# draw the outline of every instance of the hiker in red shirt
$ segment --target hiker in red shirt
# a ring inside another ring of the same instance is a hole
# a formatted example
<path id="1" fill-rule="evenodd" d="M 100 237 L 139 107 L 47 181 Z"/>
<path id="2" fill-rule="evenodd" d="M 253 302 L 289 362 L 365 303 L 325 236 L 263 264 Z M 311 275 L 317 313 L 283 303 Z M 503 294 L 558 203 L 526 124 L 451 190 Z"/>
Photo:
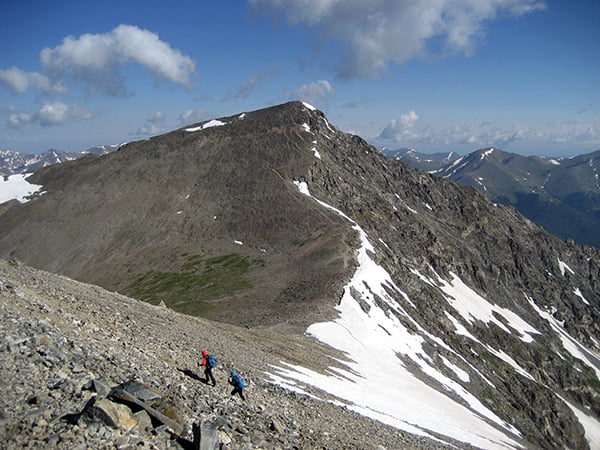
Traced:
<path id="1" fill-rule="evenodd" d="M 202 350 L 202 361 L 200 364 L 201 367 L 205 367 L 204 373 L 206 378 L 202 381 L 208 384 L 210 378 L 212 382 L 213 386 L 216 386 L 216 381 L 214 376 L 212 372 L 213 367 L 216 367 L 216 360 L 214 356 L 208 354 L 207 350 Z"/>

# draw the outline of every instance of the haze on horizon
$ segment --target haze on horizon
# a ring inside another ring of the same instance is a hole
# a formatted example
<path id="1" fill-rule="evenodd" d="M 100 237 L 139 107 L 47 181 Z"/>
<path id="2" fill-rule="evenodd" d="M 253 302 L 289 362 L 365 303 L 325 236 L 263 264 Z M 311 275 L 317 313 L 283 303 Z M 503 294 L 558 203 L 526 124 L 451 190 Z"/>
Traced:
<path id="1" fill-rule="evenodd" d="M 485 147 L 496 147 L 513 153 L 567 156 L 600 150 L 600 5 L 597 1 L 527 0 L 468 0 L 458 1 L 354 0 L 251 0 L 225 3 L 184 1 L 168 6 L 157 0 L 95 3 L 58 1 L 49 6 L 37 0 L 28 3 L 6 2 L 0 6 L 0 149 L 38 154 L 50 148 L 77 151 L 97 145 L 139 140 L 204 120 L 231 115 L 297 99 L 316 105 L 340 129 L 360 135 L 374 145 L 392 148 L 412 148 L 425 153 L 453 151 L 464 154 Z"/>

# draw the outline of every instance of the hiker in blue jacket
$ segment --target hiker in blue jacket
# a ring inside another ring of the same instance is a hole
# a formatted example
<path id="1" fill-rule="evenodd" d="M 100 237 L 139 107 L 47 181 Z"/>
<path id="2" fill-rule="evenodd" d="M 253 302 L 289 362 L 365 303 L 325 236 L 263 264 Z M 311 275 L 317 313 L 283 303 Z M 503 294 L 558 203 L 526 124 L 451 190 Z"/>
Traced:
<path id="1" fill-rule="evenodd" d="M 203 381 L 208 384 L 210 378 L 212 382 L 213 386 L 216 386 L 216 381 L 211 369 L 216 366 L 216 359 L 205 350 L 202 350 L 202 361 L 200 364 L 201 367 L 205 367 L 204 374 L 205 374 L 205 378 Z"/>
<path id="2" fill-rule="evenodd" d="M 237 393 L 240 395 L 241 399 L 245 401 L 246 399 L 243 392 L 245 385 L 243 378 L 234 371 L 231 371 L 230 375 L 231 375 L 228 381 L 234 388 L 231 393 L 231 395 L 235 395 Z"/>

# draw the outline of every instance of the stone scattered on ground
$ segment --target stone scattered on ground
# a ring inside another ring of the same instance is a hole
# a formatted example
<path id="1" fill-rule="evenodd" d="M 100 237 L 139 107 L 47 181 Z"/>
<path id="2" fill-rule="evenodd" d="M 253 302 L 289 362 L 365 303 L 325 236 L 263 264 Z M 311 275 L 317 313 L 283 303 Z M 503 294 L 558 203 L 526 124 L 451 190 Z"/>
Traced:
<path id="1" fill-rule="evenodd" d="M 182 315 L 163 307 L 154 306 L 56 275 L 36 270 L 22 264 L 0 260 L 0 433 L 1 448 L 72 449 L 190 449 L 194 448 L 269 449 L 317 448 L 346 449 L 448 448 L 442 444 L 400 432 L 325 401 L 288 391 L 269 382 L 266 372 L 283 360 L 323 370 L 330 361 L 327 350 L 305 337 L 280 335 L 266 330 L 241 328 Z M 217 356 L 216 387 L 203 383 L 203 370 L 198 365 L 200 351 L 205 348 Z M 248 385 L 245 391 L 247 402 L 232 394 L 226 378 L 232 368 L 242 374 Z M 328 398 L 324 392 L 308 392 L 322 399 Z"/>

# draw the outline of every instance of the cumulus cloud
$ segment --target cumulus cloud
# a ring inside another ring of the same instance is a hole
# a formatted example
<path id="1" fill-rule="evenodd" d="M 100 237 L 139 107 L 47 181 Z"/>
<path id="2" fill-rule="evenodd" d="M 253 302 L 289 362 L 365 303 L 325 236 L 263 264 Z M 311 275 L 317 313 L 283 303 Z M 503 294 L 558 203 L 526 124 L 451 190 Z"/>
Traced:
<path id="1" fill-rule="evenodd" d="M 37 117 L 41 125 L 48 126 L 57 125 L 65 122 L 69 120 L 78 120 L 91 117 L 90 113 L 81 108 L 69 105 L 59 101 L 60 102 L 45 103 L 37 113 Z"/>
<path id="2" fill-rule="evenodd" d="M 8 121 L 7 125 L 12 128 L 20 128 L 21 126 L 31 122 L 34 120 L 34 116 L 30 114 L 24 113 L 14 113 L 9 115 Z"/>
<path id="3" fill-rule="evenodd" d="M 292 25 L 304 24 L 317 32 L 317 36 L 329 36 L 346 46 L 346 53 L 338 74 L 343 77 L 375 77 L 385 71 L 390 63 L 401 64 L 411 59 L 439 53 L 471 55 L 481 43 L 485 35 L 485 24 L 501 15 L 519 17 L 545 8 L 545 3 L 540 0 L 376 0 L 264 0 L 248 0 L 257 11 L 283 11 Z M 443 48 L 437 48 L 441 42 Z"/>
<path id="4" fill-rule="evenodd" d="M 377 140 L 394 145 L 417 147 L 422 144 L 466 145 L 474 147 L 493 146 L 506 148 L 512 143 L 525 138 L 529 134 L 528 130 L 520 128 L 504 128 L 495 126 L 490 122 L 485 122 L 479 125 L 456 125 L 444 128 L 434 128 L 419 123 L 419 116 L 414 110 L 404 114 L 398 119 L 393 120 L 377 135 Z"/>
<path id="5" fill-rule="evenodd" d="M 238 90 L 234 96 L 234 98 L 238 98 L 247 99 L 256 88 L 261 84 L 267 80 L 272 76 L 273 72 L 272 70 L 268 70 L 260 73 L 249 78 Z"/>
<path id="6" fill-rule="evenodd" d="M 466 124 L 435 128 L 419 122 L 419 117 L 415 112 L 411 111 L 392 121 L 381 130 L 375 141 L 381 145 L 418 148 L 422 146 L 432 147 L 446 145 L 465 146 L 469 148 L 479 148 L 491 146 L 502 148 L 508 148 L 522 142 L 536 143 L 539 147 L 559 145 L 600 147 L 600 127 L 596 124 L 572 121 L 568 122 L 554 122 L 534 127 L 526 127 L 520 124 L 510 125 L 497 125 L 489 121 L 479 124 Z"/>
<path id="7" fill-rule="evenodd" d="M 12 128 L 19 128 L 24 125 L 31 123 L 36 123 L 45 126 L 55 126 L 71 120 L 81 120 L 90 118 L 92 115 L 86 110 L 77 106 L 69 105 L 59 101 L 44 103 L 41 107 L 35 114 L 23 113 L 14 113 L 9 115 L 8 126 Z"/>
<path id="8" fill-rule="evenodd" d="M 304 85 L 289 94 L 289 100 L 299 100 L 307 102 L 311 104 L 318 105 L 323 104 L 329 96 L 333 95 L 336 92 L 328 80 L 319 80 L 314 82 Z"/>
<path id="9" fill-rule="evenodd" d="M 127 64 L 138 64 L 152 72 L 160 79 L 165 79 L 180 85 L 187 86 L 190 82 L 190 76 L 196 68 L 192 59 L 161 40 L 157 34 L 131 25 L 120 25 L 107 34 L 84 34 L 77 38 L 70 36 L 65 37 L 61 45 L 53 48 L 46 48 L 41 51 L 40 57 L 49 74 L 56 76 L 70 76 L 83 83 L 91 90 L 115 96 L 125 95 L 127 92 L 119 71 L 120 67 Z"/>
<path id="10" fill-rule="evenodd" d="M 410 111 L 400 116 L 400 119 L 394 119 L 380 132 L 379 139 L 399 142 L 406 139 L 413 139 L 417 137 L 419 132 L 414 128 L 420 118 L 415 111 Z"/>
<path id="11" fill-rule="evenodd" d="M 46 76 L 36 72 L 26 72 L 13 66 L 8 69 L 0 69 L 0 81 L 16 93 L 22 94 L 30 88 L 45 93 L 64 93 L 66 90 L 65 86 L 60 82 L 53 81 Z"/>
<path id="12" fill-rule="evenodd" d="M 179 116 L 178 121 L 180 125 L 187 125 L 206 120 L 208 118 L 208 114 L 205 110 L 201 109 L 189 109 L 182 112 Z"/>
<path id="13" fill-rule="evenodd" d="M 561 122 L 554 122 L 547 125 L 544 129 L 540 130 L 540 134 L 545 138 L 557 144 L 577 144 L 595 147 L 600 147 L 600 125 L 589 123 L 573 121 L 565 121 Z"/>
<path id="14" fill-rule="evenodd" d="M 137 135 L 146 136 L 155 135 L 161 133 L 165 130 L 165 121 L 166 117 L 163 112 L 158 111 L 154 113 L 151 117 L 147 119 L 143 125 L 133 134 Z"/>

